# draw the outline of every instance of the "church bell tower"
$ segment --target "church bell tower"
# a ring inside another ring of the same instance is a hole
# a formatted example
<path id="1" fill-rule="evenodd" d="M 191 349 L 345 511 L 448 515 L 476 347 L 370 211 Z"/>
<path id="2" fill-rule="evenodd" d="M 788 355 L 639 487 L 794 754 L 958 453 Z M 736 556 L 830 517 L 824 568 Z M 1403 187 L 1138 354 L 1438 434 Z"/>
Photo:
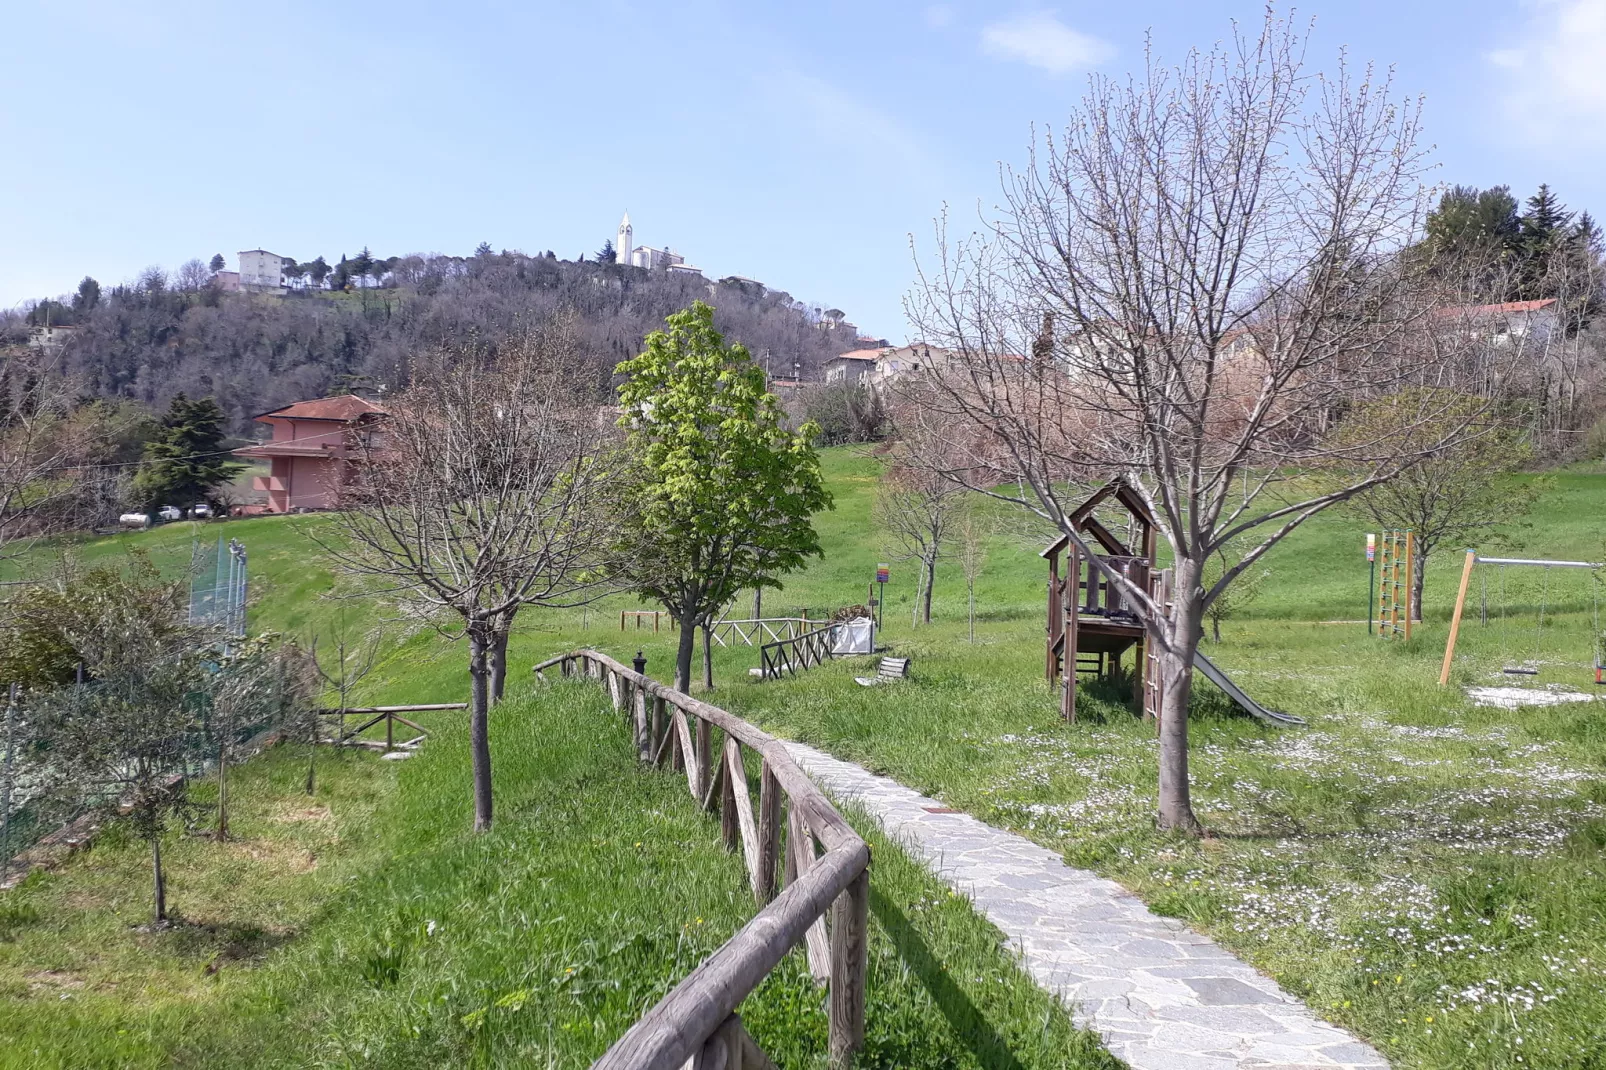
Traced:
<path id="1" fill-rule="evenodd" d="M 631 263 L 631 258 L 633 231 L 627 211 L 626 211 L 619 226 L 615 243 L 617 263 L 627 265 Z"/>

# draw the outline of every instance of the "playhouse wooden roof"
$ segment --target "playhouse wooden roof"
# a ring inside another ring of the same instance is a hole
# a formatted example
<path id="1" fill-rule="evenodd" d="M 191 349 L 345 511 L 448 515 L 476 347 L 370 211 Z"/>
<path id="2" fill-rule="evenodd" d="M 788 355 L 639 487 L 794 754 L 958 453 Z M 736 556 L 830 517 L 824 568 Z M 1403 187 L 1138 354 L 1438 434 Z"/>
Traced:
<path id="1" fill-rule="evenodd" d="M 1135 556 L 1134 551 L 1123 544 L 1091 514 L 1095 509 L 1113 496 L 1120 505 L 1150 529 L 1155 528 L 1155 519 L 1143 499 L 1123 477 L 1117 477 L 1093 494 L 1072 512 L 1068 518 L 1072 526 L 1088 532 L 1111 554 Z M 1038 555 L 1045 558 L 1063 551 L 1069 540 L 1068 535 L 1062 535 Z"/>

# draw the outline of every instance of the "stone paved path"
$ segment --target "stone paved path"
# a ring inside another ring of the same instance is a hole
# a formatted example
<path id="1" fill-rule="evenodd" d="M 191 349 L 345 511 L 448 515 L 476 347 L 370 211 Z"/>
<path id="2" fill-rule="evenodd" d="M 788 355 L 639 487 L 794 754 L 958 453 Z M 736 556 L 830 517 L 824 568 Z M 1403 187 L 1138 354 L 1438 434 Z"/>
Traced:
<path id="1" fill-rule="evenodd" d="M 878 819 L 887 833 L 973 901 L 977 909 L 1004 932 L 1021 953 L 1024 968 L 1043 987 L 1066 1001 L 1079 1025 L 1098 1031 L 1111 1051 L 1137 1070 L 1312 1070 L 1332 1068 L 1386 1070 L 1388 1064 L 1373 1048 L 1321 1019 L 1268 978 L 1176 919 L 1157 916 L 1116 883 L 1066 865 L 1056 853 L 945 807 L 903 786 L 802 744 L 786 744 L 803 769 L 841 802 L 857 803 Z"/>

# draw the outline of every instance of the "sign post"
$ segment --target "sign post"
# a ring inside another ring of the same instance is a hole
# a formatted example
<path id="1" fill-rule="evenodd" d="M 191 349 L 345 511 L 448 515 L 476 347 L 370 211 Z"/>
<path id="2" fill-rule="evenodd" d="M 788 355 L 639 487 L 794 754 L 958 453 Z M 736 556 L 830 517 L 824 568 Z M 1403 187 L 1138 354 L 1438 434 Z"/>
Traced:
<path id="1" fill-rule="evenodd" d="M 1375 578 L 1376 564 L 1375 560 L 1376 546 L 1376 533 L 1366 533 L 1366 558 L 1369 564 L 1368 607 L 1368 635 L 1373 634 L 1374 599 L 1376 592 L 1376 582 Z"/>
<path id="2" fill-rule="evenodd" d="M 885 586 L 889 579 L 889 566 L 885 563 L 879 563 L 876 570 L 876 582 L 879 588 L 877 610 L 877 628 L 880 629 L 884 612 L 884 604 L 885 600 L 884 591 Z"/>

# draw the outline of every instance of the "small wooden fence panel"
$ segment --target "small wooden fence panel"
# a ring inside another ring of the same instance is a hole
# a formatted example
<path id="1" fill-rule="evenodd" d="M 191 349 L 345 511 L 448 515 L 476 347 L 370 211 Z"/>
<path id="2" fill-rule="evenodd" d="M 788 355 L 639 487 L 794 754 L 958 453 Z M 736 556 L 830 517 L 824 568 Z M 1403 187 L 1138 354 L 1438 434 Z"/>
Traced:
<path id="1" fill-rule="evenodd" d="M 467 703 L 440 703 L 388 706 L 331 708 L 319 709 L 319 716 L 334 722 L 334 743 L 338 745 L 379 747 L 378 741 L 368 741 L 357 738 L 364 732 L 382 722 L 385 726 L 384 751 L 416 747 L 427 735 L 427 731 L 417 723 L 400 715 L 401 713 L 467 709 Z M 398 722 L 419 734 L 399 744 L 395 743 L 395 726 Z M 347 717 L 366 717 L 354 727 L 347 727 Z"/>
<path id="2" fill-rule="evenodd" d="M 800 634 L 793 638 L 765 644 L 761 647 L 760 679 L 776 679 L 784 672 L 793 675 L 800 669 L 805 670 L 830 660 L 838 625 L 831 624 L 818 629 Z"/>
<path id="3" fill-rule="evenodd" d="M 807 616 L 791 618 L 766 618 L 718 621 L 711 627 L 710 634 L 715 642 L 725 647 L 762 645 L 767 642 L 778 642 L 791 640 L 810 630 L 810 625 L 818 625 L 821 621 L 811 620 Z"/>
<path id="4" fill-rule="evenodd" d="M 832 1066 L 847 1067 L 864 1039 L 870 849 L 793 760 L 779 741 L 734 715 L 667 687 L 597 651 L 581 650 L 549 659 L 534 668 L 538 678 L 555 665 L 563 675 L 595 679 L 607 688 L 615 709 L 630 719 L 639 760 L 683 771 L 690 794 L 706 812 L 719 811 L 725 847 L 742 853 L 759 913 L 633 1025 L 594 1065 L 592 1070 L 679 1070 L 683 1067 L 763 1068 L 771 1065 L 741 1024 L 735 1010 L 790 951 L 802 946 L 812 976 L 828 986 L 829 1054 Z M 758 780 L 756 803 L 747 757 L 757 758 Z"/>

